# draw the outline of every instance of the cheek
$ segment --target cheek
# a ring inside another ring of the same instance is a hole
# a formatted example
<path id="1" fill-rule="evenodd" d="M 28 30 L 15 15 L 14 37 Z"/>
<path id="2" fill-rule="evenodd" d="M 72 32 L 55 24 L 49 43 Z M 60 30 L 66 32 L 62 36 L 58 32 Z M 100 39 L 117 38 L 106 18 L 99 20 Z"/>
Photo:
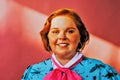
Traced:
<path id="1" fill-rule="evenodd" d="M 72 44 L 75 46 L 73 47 L 78 46 L 78 44 L 80 41 L 80 40 L 77 36 L 75 39 L 75 36 L 73 40 L 72 38 Z"/>
<path id="2" fill-rule="evenodd" d="M 51 46 L 55 44 L 57 40 L 57 38 L 53 36 L 49 35 L 48 34 L 49 43 Z"/>
<path id="3" fill-rule="evenodd" d="M 76 44 L 74 43 L 78 44 L 80 42 L 80 38 L 79 34 L 74 34 L 76 35 L 69 36 L 69 40 L 73 43 Z"/>

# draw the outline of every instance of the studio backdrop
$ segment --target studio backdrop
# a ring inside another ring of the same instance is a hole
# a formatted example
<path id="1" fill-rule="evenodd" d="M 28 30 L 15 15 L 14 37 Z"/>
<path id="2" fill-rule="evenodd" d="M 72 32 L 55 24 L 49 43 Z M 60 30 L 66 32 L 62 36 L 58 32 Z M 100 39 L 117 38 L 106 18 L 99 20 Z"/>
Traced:
<path id="1" fill-rule="evenodd" d="M 50 53 L 46 52 L 41 41 L 41 38 L 39 33 L 42 28 L 47 17 L 50 13 L 60 8 L 71 8 L 75 10 L 79 15 L 90 33 L 90 40 L 83 51 L 84 55 L 89 57 L 98 59 L 110 65 L 115 68 L 118 73 L 120 74 L 120 0 L 0 0 L 0 80 L 20 80 L 21 77 L 25 69 L 31 64 L 37 63 L 49 57 L 50 57 Z"/>

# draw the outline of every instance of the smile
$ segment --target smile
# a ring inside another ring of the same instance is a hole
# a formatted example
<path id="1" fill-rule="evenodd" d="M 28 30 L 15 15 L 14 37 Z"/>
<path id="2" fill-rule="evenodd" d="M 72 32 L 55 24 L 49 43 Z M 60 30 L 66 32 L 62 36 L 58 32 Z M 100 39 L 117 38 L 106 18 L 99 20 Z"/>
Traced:
<path id="1" fill-rule="evenodd" d="M 58 46 L 65 47 L 69 45 L 68 43 L 61 43 L 57 44 Z"/>

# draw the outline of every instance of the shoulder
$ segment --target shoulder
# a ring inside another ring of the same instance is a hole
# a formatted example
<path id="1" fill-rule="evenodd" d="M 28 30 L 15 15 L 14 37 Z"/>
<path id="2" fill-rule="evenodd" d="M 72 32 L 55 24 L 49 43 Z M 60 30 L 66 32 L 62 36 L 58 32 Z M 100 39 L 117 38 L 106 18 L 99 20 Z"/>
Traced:
<path id="1" fill-rule="evenodd" d="M 98 69 L 102 70 L 106 69 L 104 70 L 114 70 L 114 68 L 107 64 L 106 64 L 99 60 L 98 59 L 90 58 L 84 56 L 82 62 L 81 63 L 85 66 L 91 67 L 90 68 L 91 73 L 94 69 Z"/>
<path id="2" fill-rule="evenodd" d="M 39 69 L 41 71 L 47 68 L 48 69 L 53 66 L 52 65 L 51 59 L 50 57 L 49 59 L 47 59 L 38 63 L 31 65 L 30 65 L 28 69 L 30 68 L 34 70 L 38 70 Z"/>
<path id="3" fill-rule="evenodd" d="M 100 67 L 103 67 L 104 68 L 106 64 L 105 64 L 101 61 L 93 58 L 89 58 L 85 56 L 83 56 L 83 58 L 80 64 L 85 68 Z"/>
<path id="4" fill-rule="evenodd" d="M 85 62 L 87 64 L 102 64 L 103 62 L 97 59 L 91 58 L 89 58 L 85 56 L 83 56 L 82 62 Z"/>
<path id="5" fill-rule="evenodd" d="M 34 78 L 34 80 L 37 80 L 37 78 L 42 79 L 44 76 L 46 74 L 50 71 L 52 70 L 52 65 L 50 57 L 49 59 L 43 61 L 32 65 L 28 66 L 23 75 L 21 79 L 22 80 L 28 80 L 32 78 Z M 38 77 L 38 75 L 39 75 L 39 76 Z"/>
<path id="6" fill-rule="evenodd" d="M 51 64 L 51 58 L 50 58 L 48 59 L 47 59 L 41 62 L 31 65 L 33 69 L 34 68 L 42 68 L 51 67 L 52 62 Z"/>
<path id="7" fill-rule="evenodd" d="M 102 78 L 106 80 L 106 79 L 110 80 L 113 79 L 114 80 L 114 78 L 118 80 L 120 79 L 120 75 L 116 72 L 114 68 L 109 65 L 104 63 L 101 61 L 96 59 L 90 58 L 84 56 L 82 61 L 81 64 L 86 71 L 85 72 L 87 71 L 86 75 L 87 74 L 95 76 L 96 75 L 101 76 L 101 80 Z"/>

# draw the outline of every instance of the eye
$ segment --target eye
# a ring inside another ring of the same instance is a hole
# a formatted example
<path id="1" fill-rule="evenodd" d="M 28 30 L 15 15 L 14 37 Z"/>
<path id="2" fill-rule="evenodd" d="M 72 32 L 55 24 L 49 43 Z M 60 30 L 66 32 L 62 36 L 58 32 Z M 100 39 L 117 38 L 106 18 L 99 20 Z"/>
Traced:
<path id="1" fill-rule="evenodd" d="M 71 34 L 72 33 L 74 33 L 74 30 L 72 29 L 68 30 L 67 32 Z"/>
<path id="2" fill-rule="evenodd" d="M 60 32 L 58 30 L 54 30 L 50 32 L 53 34 L 58 34 Z"/>

